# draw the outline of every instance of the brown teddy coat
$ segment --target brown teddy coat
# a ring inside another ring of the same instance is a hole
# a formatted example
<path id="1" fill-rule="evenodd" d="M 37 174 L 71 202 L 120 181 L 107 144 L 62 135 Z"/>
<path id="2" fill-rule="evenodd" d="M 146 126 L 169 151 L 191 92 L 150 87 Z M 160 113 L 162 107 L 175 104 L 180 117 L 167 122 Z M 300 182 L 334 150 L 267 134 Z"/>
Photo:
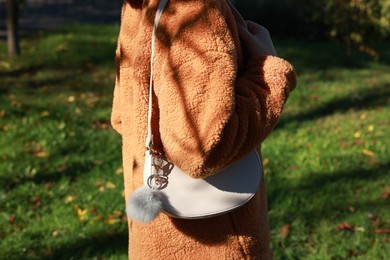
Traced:
<path id="1" fill-rule="evenodd" d="M 245 58 L 242 53 L 236 24 L 228 3 L 224 0 L 169 0 L 160 21 L 156 42 L 153 113 L 152 126 L 155 144 L 160 151 L 164 151 L 169 160 L 195 178 L 205 177 L 220 169 L 258 147 L 276 124 L 289 93 L 295 86 L 295 75 L 291 64 L 279 58 L 270 56 L 256 56 Z M 187 220 L 171 218 L 162 213 L 150 224 L 141 224 L 129 219 L 129 258 L 134 260 L 161 259 L 271 259 L 265 185 L 263 181 L 256 196 L 246 205 L 228 214 L 203 220 Z M 143 184 L 143 169 L 147 120 L 152 25 L 159 0 L 129 0 L 124 3 L 116 56 L 117 75 L 111 120 L 113 127 L 122 135 L 125 194 L 127 199 L 134 190 Z"/>

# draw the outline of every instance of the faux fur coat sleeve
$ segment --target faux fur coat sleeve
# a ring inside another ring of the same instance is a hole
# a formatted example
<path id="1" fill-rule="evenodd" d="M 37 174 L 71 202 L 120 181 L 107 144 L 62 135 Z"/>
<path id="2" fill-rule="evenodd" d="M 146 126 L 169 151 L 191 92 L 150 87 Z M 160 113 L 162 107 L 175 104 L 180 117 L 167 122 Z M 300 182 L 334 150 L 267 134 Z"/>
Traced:
<path id="1" fill-rule="evenodd" d="M 287 62 L 279 58 L 270 56 L 254 56 L 245 61 L 245 65 L 239 69 L 240 54 L 238 37 L 236 29 L 227 23 L 235 19 L 227 5 L 219 1 L 202 1 L 198 0 L 186 2 L 171 0 L 161 19 L 158 31 L 157 50 L 155 64 L 157 73 L 154 83 L 159 109 L 159 131 L 166 155 L 175 164 L 195 178 L 205 177 L 226 166 L 233 161 L 240 158 L 254 149 L 263 141 L 276 124 L 289 93 L 295 86 L 295 75 L 292 66 Z"/>

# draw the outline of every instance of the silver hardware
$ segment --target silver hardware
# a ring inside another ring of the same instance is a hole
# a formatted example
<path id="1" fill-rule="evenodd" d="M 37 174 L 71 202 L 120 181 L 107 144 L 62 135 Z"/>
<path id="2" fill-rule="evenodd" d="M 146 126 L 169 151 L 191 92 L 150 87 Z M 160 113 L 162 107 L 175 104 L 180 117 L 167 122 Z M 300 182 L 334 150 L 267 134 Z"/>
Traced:
<path id="1" fill-rule="evenodd" d="M 153 169 L 153 174 L 148 177 L 147 181 L 147 185 L 151 188 L 160 190 L 166 188 L 169 182 L 168 180 L 168 176 L 172 170 L 174 166 L 174 165 L 167 160 L 163 155 L 156 153 L 151 150 L 151 165 Z"/>

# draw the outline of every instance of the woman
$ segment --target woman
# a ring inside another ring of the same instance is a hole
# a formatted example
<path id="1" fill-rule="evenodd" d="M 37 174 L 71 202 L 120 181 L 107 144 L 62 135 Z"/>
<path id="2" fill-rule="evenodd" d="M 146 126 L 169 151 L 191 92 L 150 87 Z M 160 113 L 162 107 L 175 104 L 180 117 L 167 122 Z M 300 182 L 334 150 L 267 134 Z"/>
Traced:
<path id="1" fill-rule="evenodd" d="M 268 32 L 262 27 L 250 22 L 245 26 L 236 22 L 227 0 L 169 0 L 160 21 L 156 41 L 152 129 L 155 148 L 164 153 L 171 162 L 195 178 L 208 176 L 257 148 L 276 124 L 288 95 L 295 86 L 295 76 L 292 66 L 285 61 L 276 57 Z M 252 200 L 237 210 L 221 216 L 200 220 L 173 219 L 162 213 L 150 224 L 142 224 L 129 219 L 129 259 L 271 259 L 265 184 L 263 180 L 259 190 Z M 147 123 L 152 27 L 159 0 L 129 0 L 124 3 L 116 56 L 117 74 L 111 122 L 114 128 L 122 135 L 125 194 L 127 199 L 135 189 L 143 185 L 143 168 Z"/>

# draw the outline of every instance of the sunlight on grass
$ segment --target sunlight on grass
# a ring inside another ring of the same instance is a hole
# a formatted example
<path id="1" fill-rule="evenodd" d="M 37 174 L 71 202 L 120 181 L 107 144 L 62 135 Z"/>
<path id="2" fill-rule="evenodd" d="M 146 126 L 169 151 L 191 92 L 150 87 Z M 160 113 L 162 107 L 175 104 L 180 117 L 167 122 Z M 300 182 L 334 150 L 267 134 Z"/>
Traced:
<path id="1" fill-rule="evenodd" d="M 390 173 L 389 156 L 389 120 L 390 110 L 389 105 L 390 83 L 389 66 L 385 65 L 373 64 L 368 61 L 367 66 L 362 68 L 348 69 L 330 66 L 329 68 L 304 73 L 304 68 L 300 68 L 302 72 L 299 76 L 299 86 L 288 102 L 284 115 L 279 125 L 263 145 L 263 156 L 270 161 L 266 166 L 270 208 L 270 218 L 273 235 L 271 240 L 277 259 L 294 259 L 298 258 L 313 259 L 347 259 L 353 257 L 364 259 L 387 259 L 390 255 L 386 231 L 389 226 L 389 208 L 386 195 L 389 188 Z M 288 225 L 288 235 L 280 233 Z M 346 229 L 343 223 L 348 224 Z"/>
<path id="2" fill-rule="evenodd" d="M 109 120 L 114 79 L 114 55 L 118 28 L 110 26 L 82 26 L 76 25 L 53 32 L 29 36 L 22 40 L 23 56 L 12 61 L 5 57 L 5 42 L 0 42 L 0 176 L 0 259 L 127 259 L 127 224 L 124 210 L 123 187 L 123 171 L 121 167 L 121 140 L 110 128 Z M 389 124 L 390 56 L 385 50 L 380 63 L 375 63 L 363 57 L 358 57 L 357 68 L 348 69 L 341 67 L 340 48 L 330 43 L 306 43 L 295 41 L 277 41 L 276 46 L 280 55 L 292 61 L 297 68 L 299 83 L 286 106 L 284 115 L 279 124 L 263 145 L 269 202 L 272 246 L 276 259 L 347 259 L 353 257 L 360 259 L 386 259 L 390 257 L 388 232 L 390 218 L 388 201 L 390 192 L 389 161 Z"/>

